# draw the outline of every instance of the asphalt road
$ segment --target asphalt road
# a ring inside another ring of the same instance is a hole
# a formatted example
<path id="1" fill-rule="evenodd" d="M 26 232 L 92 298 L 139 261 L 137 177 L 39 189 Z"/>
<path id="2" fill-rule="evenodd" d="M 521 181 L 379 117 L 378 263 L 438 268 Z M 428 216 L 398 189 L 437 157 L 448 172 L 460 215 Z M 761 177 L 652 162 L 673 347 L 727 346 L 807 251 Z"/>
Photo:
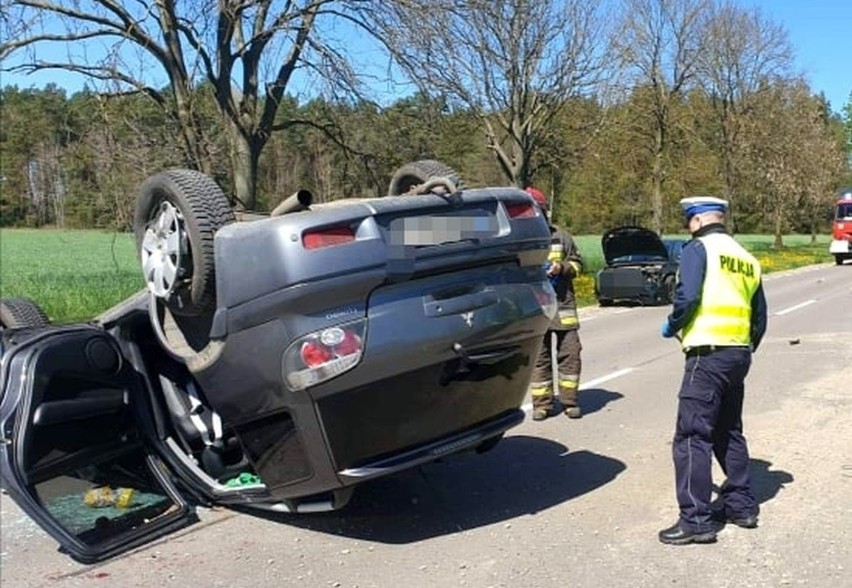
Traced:
<path id="1" fill-rule="evenodd" d="M 4 587 L 132 586 L 323 587 L 552 587 L 645 586 L 762 587 L 797 586 L 837 587 L 852 585 L 852 331 L 852 266 L 822 266 L 767 276 L 765 283 L 770 310 L 769 330 L 746 385 L 745 428 L 750 444 L 754 482 L 761 505 L 760 526 L 752 531 L 728 526 L 714 545 L 664 546 L 657 541 L 656 532 L 677 520 L 670 449 L 683 357 L 674 341 L 660 339 L 659 328 L 668 308 L 593 308 L 581 313 L 584 356 L 583 419 L 574 422 L 559 416 L 538 424 L 528 419 L 488 454 L 460 456 L 361 486 L 345 511 L 315 515 L 258 516 L 221 509 L 199 509 L 200 522 L 159 542 L 97 566 L 81 566 L 58 552 L 55 545 L 3 495 L 0 585 Z"/>

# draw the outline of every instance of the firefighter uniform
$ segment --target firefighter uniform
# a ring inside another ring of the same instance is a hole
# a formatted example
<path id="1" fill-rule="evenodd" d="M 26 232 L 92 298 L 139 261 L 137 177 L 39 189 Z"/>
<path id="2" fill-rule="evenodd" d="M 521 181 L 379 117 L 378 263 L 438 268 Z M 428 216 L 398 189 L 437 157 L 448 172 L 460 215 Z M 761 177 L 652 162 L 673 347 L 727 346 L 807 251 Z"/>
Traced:
<path id="1" fill-rule="evenodd" d="M 751 488 L 749 473 L 749 455 L 742 423 L 744 380 L 750 368 L 753 352 L 759 345 L 766 329 L 767 312 L 759 262 L 733 239 L 720 221 L 728 202 L 714 198 L 700 197 L 681 200 L 693 238 L 683 249 L 673 307 L 662 328 L 663 337 L 679 336 L 685 356 L 685 370 L 678 398 L 677 420 L 673 442 L 673 458 L 680 517 L 675 525 L 658 533 L 660 541 L 670 544 L 715 542 L 717 530 L 726 520 L 748 528 L 757 526 L 758 504 Z M 727 478 L 721 487 L 717 510 L 711 508 L 713 454 Z"/>
<path id="2" fill-rule="evenodd" d="M 554 387 L 558 388 L 558 395 L 566 415 L 572 418 L 579 418 L 581 413 L 578 401 L 578 390 L 581 372 L 581 354 L 582 348 L 578 332 L 579 324 L 573 280 L 583 269 L 582 257 L 571 235 L 558 227 L 551 225 L 551 242 L 548 265 L 555 264 L 559 271 L 550 277 L 557 295 L 558 311 L 545 336 L 533 370 L 530 389 L 533 407 L 533 419 L 541 420 L 553 414 L 555 407 Z"/>

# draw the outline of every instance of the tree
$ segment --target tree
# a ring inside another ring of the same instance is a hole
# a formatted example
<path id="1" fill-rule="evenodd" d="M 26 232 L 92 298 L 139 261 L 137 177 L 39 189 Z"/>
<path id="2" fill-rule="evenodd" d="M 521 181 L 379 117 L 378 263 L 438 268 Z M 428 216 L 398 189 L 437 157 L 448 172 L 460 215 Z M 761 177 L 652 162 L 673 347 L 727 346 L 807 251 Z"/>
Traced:
<path id="1" fill-rule="evenodd" d="M 5 225 L 28 220 L 29 224 L 39 226 L 53 223 L 63 226 L 67 184 L 61 165 L 62 151 L 74 132 L 71 127 L 64 89 L 50 85 L 43 90 L 19 90 L 14 87 L 6 89 L 0 98 L 0 156 L 2 180 L 0 203 L 1 223 Z"/>
<path id="2" fill-rule="evenodd" d="M 600 0 L 410 0 L 393 4 L 390 9 L 374 16 L 374 26 L 408 77 L 426 95 L 446 98 L 452 107 L 460 107 L 479 120 L 484 130 L 487 145 L 509 182 L 520 187 L 528 185 L 539 169 L 550 163 L 536 157 L 540 148 L 556 131 L 552 123 L 570 100 L 591 94 L 598 89 L 605 70 L 607 35 Z"/>
<path id="3" fill-rule="evenodd" d="M 846 157 L 846 175 L 845 182 L 852 183 L 852 92 L 850 92 L 847 102 L 843 108 L 843 122 L 845 134 L 844 141 Z"/>
<path id="4" fill-rule="evenodd" d="M 743 161 L 742 145 L 740 136 L 744 117 L 752 115 L 755 96 L 763 89 L 767 89 L 776 81 L 790 80 L 793 54 L 785 29 L 763 17 L 757 9 L 747 9 L 727 1 L 711 8 L 703 50 L 699 56 L 698 66 L 699 80 L 710 99 L 717 126 L 717 148 L 720 155 L 724 185 L 724 196 L 731 204 L 731 226 L 736 227 L 736 206 L 738 178 Z"/>
<path id="5" fill-rule="evenodd" d="M 750 168 L 761 188 L 761 198 L 764 209 L 771 219 L 775 237 L 774 245 L 777 249 L 783 246 L 783 234 L 796 225 L 811 228 L 820 209 L 825 202 L 826 195 L 832 193 L 843 168 L 843 154 L 828 123 L 828 112 L 826 102 L 812 96 L 807 86 L 801 82 L 794 82 L 786 85 L 777 84 L 770 90 L 760 93 L 754 116 L 750 117 L 744 133 Z"/>
<path id="6" fill-rule="evenodd" d="M 678 103 L 694 79 L 705 33 L 705 19 L 710 6 L 710 0 L 624 0 L 623 19 L 620 27 L 616 45 L 620 60 L 628 74 L 626 80 L 634 89 L 644 89 L 645 104 L 643 132 L 652 156 L 651 170 L 653 227 L 658 233 L 663 233 L 663 186 L 666 179 L 666 160 L 672 128 L 678 124 L 677 109 Z"/>
<path id="7" fill-rule="evenodd" d="M 212 164 L 207 150 L 213 140 L 199 122 L 196 100 L 198 86 L 210 84 L 228 144 L 234 197 L 248 208 L 255 208 L 259 156 L 274 131 L 289 125 L 310 121 L 276 121 L 278 106 L 300 71 L 301 82 L 320 81 L 330 93 L 355 90 L 358 81 L 339 47 L 319 22 L 346 22 L 356 28 L 364 23 L 357 13 L 372 0 L 229 0 L 185 2 L 174 0 L 139 0 L 131 3 L 117 0 L 9 0 L 4 3 L 5 42 L 0 47 L 0 57 L 10 69 L 27 72 L 59 69 L 81 74 L 103 91 L 143 93 L 156 102 L 176 121 L 187 165 L 210 174 Z M 39 51 L 52 44 L 65 48 L 65 58 L 46 60 Z"/>

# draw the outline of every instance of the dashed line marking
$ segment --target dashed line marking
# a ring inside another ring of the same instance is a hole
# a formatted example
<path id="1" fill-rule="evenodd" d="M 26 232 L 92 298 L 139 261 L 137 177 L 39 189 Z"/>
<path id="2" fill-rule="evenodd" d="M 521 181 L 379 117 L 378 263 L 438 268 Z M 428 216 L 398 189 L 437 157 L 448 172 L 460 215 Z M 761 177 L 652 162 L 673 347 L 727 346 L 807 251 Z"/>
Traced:
<path id="1" fill-rule="evenodd" d="M 816 302 L 816 300 L 812 299 L 804 302 L 774 313 L 775 316 L 781 316 L 795 311 L 810 305 Z"/>

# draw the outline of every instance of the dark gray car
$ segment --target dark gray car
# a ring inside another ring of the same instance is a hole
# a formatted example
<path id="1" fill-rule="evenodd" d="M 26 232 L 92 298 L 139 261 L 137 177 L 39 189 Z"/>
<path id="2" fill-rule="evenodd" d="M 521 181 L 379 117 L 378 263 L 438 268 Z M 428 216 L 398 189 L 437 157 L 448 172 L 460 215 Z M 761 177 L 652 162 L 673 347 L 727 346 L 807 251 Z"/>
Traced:
<path id="1" fill-rule="evenodd" d="M 141 190 L 135 227 L 148 288 L 84 325 L 7 324 L 0 334 L 2 401 L 0 408 L 2 482 L 12 498 L 75 558 L 91 563 L 167 533 L 191 520 L 192 504 L 197 501 L 297 513 L 341 508 L 356 484 L 461 451 L 489 449 L 525 417 L 521 409 L 536 352 L 556 307 L 555 295 L 541 268 L 550 243 L 547 224 L 527 194 L 515 188 L 460 189 L 452 177 L 430 184 L 422 194 L 406 185 L 404 196 L 341 201 L 311 206 L 308 192 L 297 193 L 269 216 L 238 223 L 214 183 L 198 173 L 175 169 L 153 177 Z"/>
<path id="2" fill-rule="evenodd" d="M 600 305 L 605 306 L 615 303 L 627 303 L 645 305 L 667 304 L 672 302 L 676 284 L 676 275 L 679 264 L 680 254 L 685 240 L 677 239 L 662 240 L 654 231 L 639 226 L 622 226 L 610 230 L 603 235 L 601 244 L 606 266 L 596 274 L 595 293 Z"/>

